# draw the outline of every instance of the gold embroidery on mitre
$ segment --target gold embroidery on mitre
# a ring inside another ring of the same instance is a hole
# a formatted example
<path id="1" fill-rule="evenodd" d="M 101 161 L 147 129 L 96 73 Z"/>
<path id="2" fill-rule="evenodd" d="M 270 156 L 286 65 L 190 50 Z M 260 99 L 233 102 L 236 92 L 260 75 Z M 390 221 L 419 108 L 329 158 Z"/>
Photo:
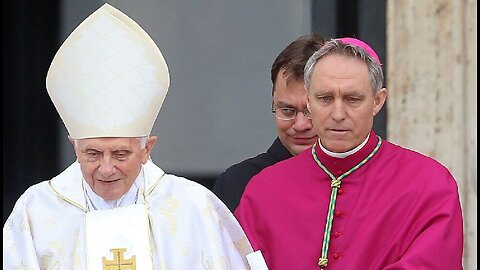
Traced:
<path id="1" fill-rule="evenodd" d="M 109 250 L 114 254 L 114 259 L 112 260 L 108 260 L 104 257 L 102 257 L 103 270 L 136 270 L 136 256 L 134 255 L 129 259 L 124 259 L 124 253 L 125 253 L 127 249 L 125 248 L 114 248 Z"/>

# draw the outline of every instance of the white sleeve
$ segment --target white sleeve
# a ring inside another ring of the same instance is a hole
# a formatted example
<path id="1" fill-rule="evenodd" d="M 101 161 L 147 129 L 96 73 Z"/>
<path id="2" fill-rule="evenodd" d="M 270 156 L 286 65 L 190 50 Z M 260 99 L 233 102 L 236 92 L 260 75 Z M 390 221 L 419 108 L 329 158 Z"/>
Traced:
<path id="1" fill-rule="evenodd" d="M 26 209 L 25 203 L 26 197 L 24 193 L 17 202 L 12 212 L 3 227 L 3 269 L 40 269 L 34 244 L 30 228 L 30 224 Z"/>
<path id="2" fill-rule="evenodd" d="M 262 254 L 260 250 L 258 250 L 256 251 L 251 253 L 246 256 L 247 260 L 251 270 L 268 270 L 268 268 Z"/>

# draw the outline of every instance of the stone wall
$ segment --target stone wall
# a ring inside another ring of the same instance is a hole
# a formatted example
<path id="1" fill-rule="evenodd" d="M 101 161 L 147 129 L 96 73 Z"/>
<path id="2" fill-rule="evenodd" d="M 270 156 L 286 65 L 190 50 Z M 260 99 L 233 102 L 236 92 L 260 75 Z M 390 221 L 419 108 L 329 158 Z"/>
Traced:
<path id="1" fill-rule="evenodd" d="M 458 182 L 464 218 L 465 236 L 464 269 L 469 270 L 477 269 L 477 137 L 477 0 L 461 0 L 457 1 L 445 0 L 387 0 L 387 88 L 389 92 L 387 100 L 387 135 L 389 140 L 435 158 L 449 168 Z"/>

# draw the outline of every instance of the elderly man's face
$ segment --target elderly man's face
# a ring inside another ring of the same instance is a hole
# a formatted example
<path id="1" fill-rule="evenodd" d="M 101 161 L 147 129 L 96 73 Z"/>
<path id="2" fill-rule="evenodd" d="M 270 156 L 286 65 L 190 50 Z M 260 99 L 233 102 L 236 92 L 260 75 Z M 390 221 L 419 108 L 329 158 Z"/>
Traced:
<path id="1" fill-rule="evenodd" d="M 82 139 L 78 140 L 75 150 L 77 158 L 80 163 L 83 176 L 88 184 L 96 194 L 106 200 L 113 200 L 119 198 L 128 191 L 135 181 L 140 172 L 142 164 L 146 163 L 149 157 L 152 148 L 156 141 L 156 137 L 153 136 L 148 139 L 146 146 L 142 150 L 139 138 L 100 138 Z"/>

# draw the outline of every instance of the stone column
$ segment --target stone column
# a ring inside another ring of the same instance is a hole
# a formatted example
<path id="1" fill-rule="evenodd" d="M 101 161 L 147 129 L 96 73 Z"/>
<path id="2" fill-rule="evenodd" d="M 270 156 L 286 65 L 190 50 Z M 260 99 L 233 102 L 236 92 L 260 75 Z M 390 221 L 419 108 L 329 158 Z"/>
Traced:
<path id="1" fill-rule="evenodd" d="M 448 167 L 458 182 L 463 212 L 465 233 L 464 269 L 471 270 L 476 269 L 477 237 L 477 65 L 477 0 L 472 0 L 387 0 L 387 86 L 389 93 L 387 100 L 387 135 L 389 140 L 432 157 L 436 159 Z"/>

